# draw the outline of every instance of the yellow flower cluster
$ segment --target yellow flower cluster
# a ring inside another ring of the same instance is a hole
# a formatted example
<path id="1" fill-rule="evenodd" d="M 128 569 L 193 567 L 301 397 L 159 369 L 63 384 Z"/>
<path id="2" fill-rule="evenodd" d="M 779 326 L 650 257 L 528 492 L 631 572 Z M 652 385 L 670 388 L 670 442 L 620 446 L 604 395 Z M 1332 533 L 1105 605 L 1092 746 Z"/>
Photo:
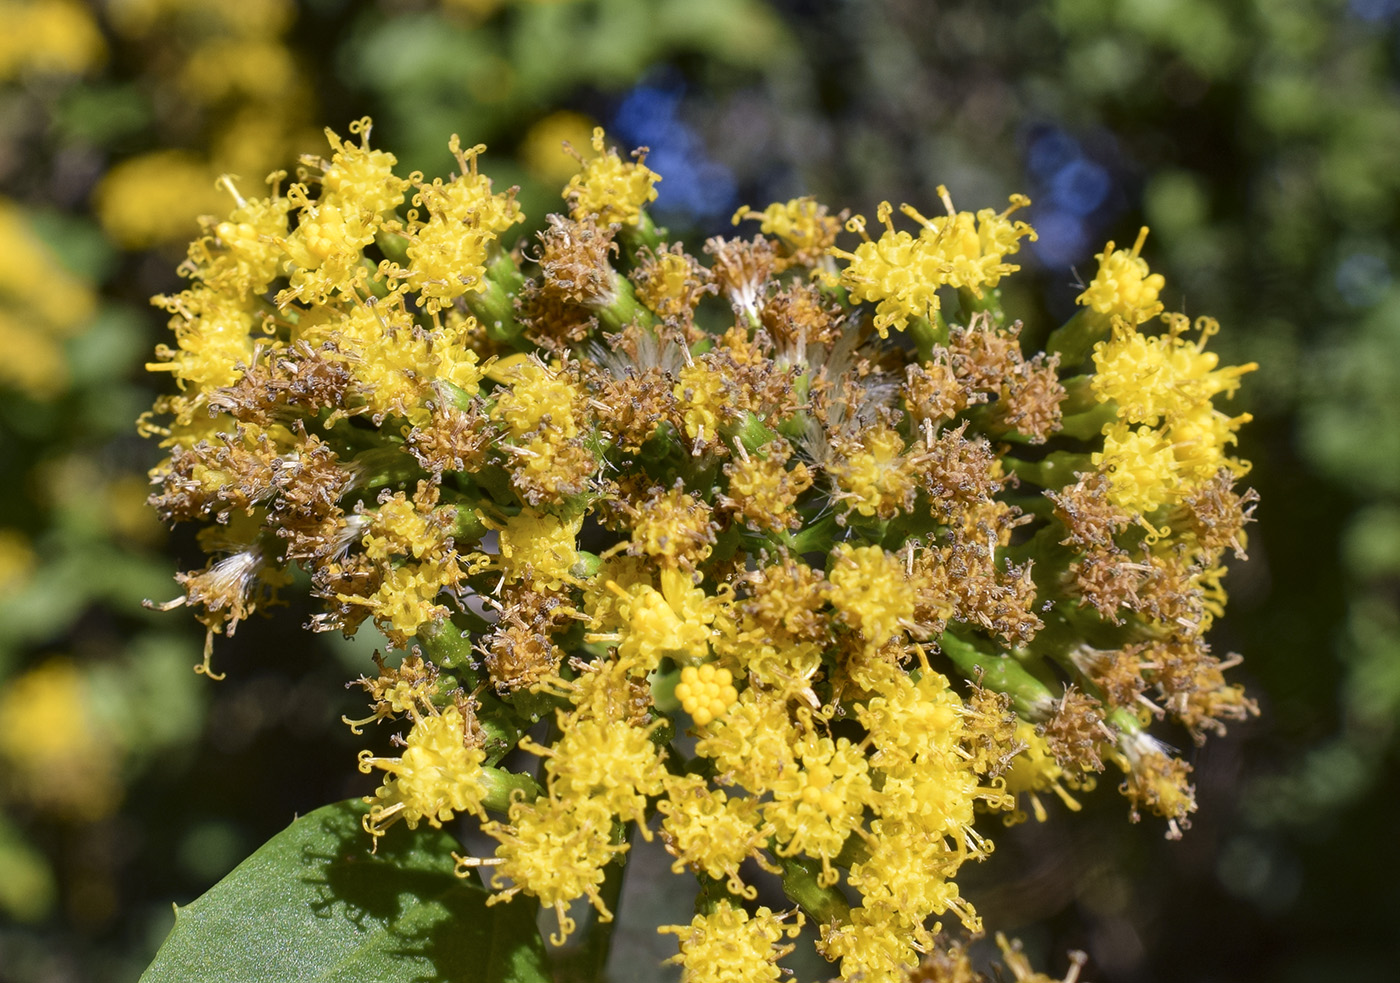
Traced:
<path id="1" fill-rule="evenodd" d="M 203 522 L 207 567 L 179 575 L 182 597 L 208 627 L 210 641 L 271 600 L 300 565 L 323 608 L 313 627 L 353 633 L 368 619 L 406 656 L 364 680 L 373 722 L 406 726 L 397 757 L 363 752 L 361 770 L 383 774 L 365 823 L 371 833 L 473 813 L 496 845 L 491 857 L 458 857 L 459 873 L 491 864 L 495 904 L 526 894 L 556 914 L 556 944 L 578 931 L 569 906 L 582 898 L 606 921 L 633 835 L 659 835 L 677 874 L 696 877 L 700 912 L 690 925 L 669 925 L 687 981 L 773 980 L 802 923 L 816 925 L 816 947 L 848 980 L 895 981 L 938 941 L 937 918 L 980 929 L 980 917 L 957 887 L 960 869 L 992 851 L 988 822 L 1048 819 L 1056 799 L 1072 812 L 1109 763 L 1121 769 L 1131 810 L 1157 813 L 1178 836 L 1194 807 L 1187 766 L 1147 734 L 1155 716 L 1169 716 L 1201 738 L 1255 711 L 1204 638 L 1223 608 L 1222 555 L 1242 549 L 1253 496 L 1233 487 L 1245 467 L 1225 452 L 1242 422 L 1213 408 L 1252 366 L 1221 368 L 1178 316 L 1159 335 L 1142 330 L 1162 287 L 1137 254 L 1106 250 L 1075 337 L 1083 351 L 1029 352 L 995 290 L 1030 227 L 1004 210 L 922 217 L 918 236 L 892 228 L 848 251 L 835 244 L 841 220 L 809 198 L 740 213 L 761 222 L 758 236 L 709 239 L 702 258 L 654 227 L 645 211 L 657 175 L 602 145 L 564 192 L 570 209 L 541 223 L 538 249 L 509 241 L 525 217 L 478 168 L 484 149 L 450 142 L 458 173 L 449 181 L 400 176 L 363 121 L 288 187 L 247 199 L 227 180 L 235 207 L 190 247 L 187 291 L 163 299 L 175 337 L 152 364 L 178 384 L 142 422 L 166 447 L 151 501 L 165 520 Z M 746 909 L 764 876 L 778 877 L 796 913 Z M 501 767 L 512 748 L 542 760 L 537 771 Z M 912 346 L 889 343 L 888 328 L 915 328 Z M 873 325 L 854 305 L 875 304 Z"/>
<path id="2" fill-rule="evenodd" d="M 696 916 L 688 926 L 676 925 L 662 927 L 660 931 L 678 935 L 681 952 L 669 961 L 685 966 L 684 980 L 725 980 L 737 983 L 775 983 L 784 977 L 776 961 L 792 950 L 792 945 L 777 945 L 784 938 L 796 938 L 804 922 L 800 913 L 786 925 L 784 917 L 760 906 L 751 916 L 743 909 L 723 902 L 712 912 Z"/>
<path id="3" fill-rule="evenodd" d="M 435 712 L 419 717 L 409 733 L 403 753 L 398 758 L 381 758 L 364 751 L 360 758 L 360 770 L 367 774 L 377 767 L 390 776 L 375 793 L 375 802 L 365 819 L 366 829 L 376 836 L 381 835 L 389 825 L 401 819 L 412 829 L 423 819 L 436 828 L 463 811 L 486 818 L 481 803 L 483 789 L 479 781 L 480 766 L 486 755 L 480 747 L 467 746 L 471 736 L 465 732 L 465 719 L 459 708 L 450 705 L 440 713 Z"/>
<path id="4" fill-rule="evenodd" d="M 600 225 L 615 223 L 627 226 L 636 226 L 642 221 L 644 207 L 658 196 L 654 184 L 662 178 L 645 166 L 645 152 L 638 152 L 636 163 L 625 163 L 614 150 L 605 150 L 605 136 L 602 128 L 595 128 L 592 135 L 592 146 L 595 156 L 583 163 L 581 172 L 570 179 L 563 195 L 570 205 L 571 216 L 577 221 L 590 216 Z"/>
<path id="5" fill-rule="evenodd" d="M 1110 498 L 1115 504 L 1144 515 L 1196 492 L 1223 467 L 1241 475 L 1248 467 L 1225 453 L 1240 426 L 1252 419 L 1248 413 L 1230 417 L 1212 405 L 1215 395 L 1230 397 L 1238 389 L 1240 376 L 1257 368 L 1255 363 L 1218 369 L 1218 356 L 1203 349 L 1206 341 L 1219 327 L 1211 318 L 1200 318 L 1194 326 L 1200 337 L 1194 343 L 1184 338 L 1190 322 L 1183 314 L 1167 317 L 1168 332 L 1161 336 L 1143 336 L 1126 320 L 1117 320 L 1111 338 L 1095 346 L 1093 389 L 1100 401 L 1117 406 L 1117 419 L 1104 428 L 1104 451 L 1095 454 L 1094 464 L 1109 472 Z"/>
<path id="6" fill-rule="evenodd" d="M 876 219 L 887 228 L 878 240 L 868 238 L 863 219 L 857 215 L 849 224 L 865 238 L 853 253 L 833 248 L 832 254 L 850 261 L 838 282 L 850 291 L 851 300 L 876 302 L 875 326 L 883 339 L 891 327 L 904 332 L 911 318 L 931 318 L 940 311 L 939 289 L 945 286 L 967 289 L 980 298 L 985 287 L 996 287 L 1003 276 L 1020 269 L 1003 258 L 1018 251 L 1020 238 L 1036 239 L 1035 230 L 1025 222 L 1010 220 L 1009 214 L 1030 203 L 1024 196 L 1012 196 L 1010 207 L 999 213 L 987 208 L 975 214 L 956 211 L 945 187 L 937 189 L 948 214 L 930 220 L 906 203 L 900 210 L 922 226 L 917 237 L 893 228 L 891 204 L 882 202 Z"/>

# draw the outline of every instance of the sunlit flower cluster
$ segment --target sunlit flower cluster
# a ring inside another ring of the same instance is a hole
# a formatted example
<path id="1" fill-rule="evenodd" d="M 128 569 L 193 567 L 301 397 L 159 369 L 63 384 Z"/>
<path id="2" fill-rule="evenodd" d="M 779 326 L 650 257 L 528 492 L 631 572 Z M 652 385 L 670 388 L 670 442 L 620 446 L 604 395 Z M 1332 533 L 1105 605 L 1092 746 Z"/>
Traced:
<path id="1" fill-rule="evenodd" d="M 187 604 L 216 637 L 277 597 L 300 566 L 322 608 L 312 627 L 353 634 L 368 620 L 405 656 L 362 680 L 372 712 L 351 726 L 399 722 L 404 733 L 394 754 L 363 752 L 360 769 L 382 777 L 364 824 L 370 833 L 476 814 L 495 855 L 457 858 L 462 874 L 487 864 L 497 903 L 528 895 L 556 914 L 558 944 L 578 929 L 569 904 L 583 898 L 603 922 L 632 836 L 656 837 L 700 893 L 694 922 L 672 926 L 687 981 L 771 980 L 802 930 L 847 980 L 898 981 L 929 952 L 962 965 L 937 932 L 947 919 L 979 932 L 980 916 L 958 887 L 959 869 L 991 852 L 996 827 L 1078 803 L 1111 764 L 1134 816 L 1152 812 L 1179 836 L 1195 807 L 1187 764 L 1147 729 L 1168 716 L 1200 740 L 1255 711 L 1204 638 L 1224 604 L 1223 557 L 1242 553 L 1253 495 L 1234 486 L 1248 468 L 1232 454 L 1242 416 L 1219 409 L 1251 366 L 1223 369 L 1204 347 L 1216 324 L 1168 314 L 1154 331 L 1163 283 L 1137 254 L 1106 248 L 1080 315 L 1031 352 L 998 289 L 1031 226 L 992 209 L 927 218 L 905 205 L 919 232 L 899 231 L 886 204 L 881 238 L 839 247 L 841 219 L 810 198 L 740 211 L 762 230 L 749 238 L 712 237 L 698 255 L 650 221 L 656 173 L 604 146 L 602 135 L 533 239 L 513 194 L 484 175 L 485 148 L 449 144 L 458 171 L 446 180 L 398 175 L 393 155 L 371 147 L 368 120 L 259 196 L 247 182 L 225 181 L 232 208 L 190 247 L 187 290 L 161 299 L 175 337 L 151 365 L 177 384 L 141 422 L 165 449 L 151 502 L 167 522 L 202 522 L 207 568 L 178 575 Z M 797 911 L 756 908 L 754 878 L 772 876 Z"/>

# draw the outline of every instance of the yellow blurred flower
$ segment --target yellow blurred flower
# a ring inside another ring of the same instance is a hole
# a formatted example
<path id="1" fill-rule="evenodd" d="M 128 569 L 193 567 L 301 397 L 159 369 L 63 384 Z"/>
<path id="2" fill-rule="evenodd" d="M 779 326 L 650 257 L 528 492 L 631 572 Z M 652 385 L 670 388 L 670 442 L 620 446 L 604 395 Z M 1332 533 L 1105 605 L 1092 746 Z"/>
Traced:
<path id="1" fill-rule="evenodd" d="M 88 683 L 76 666 L 66 658 L 54 658 L 8 682 L 0 695 L 0 761 L 4 762 L 3 786 L 5 797 L 63 817 L 81 820 L 95 820 L 111 813 L 120 800 L 119 753 L 112 736 L 94 715 Z"/>

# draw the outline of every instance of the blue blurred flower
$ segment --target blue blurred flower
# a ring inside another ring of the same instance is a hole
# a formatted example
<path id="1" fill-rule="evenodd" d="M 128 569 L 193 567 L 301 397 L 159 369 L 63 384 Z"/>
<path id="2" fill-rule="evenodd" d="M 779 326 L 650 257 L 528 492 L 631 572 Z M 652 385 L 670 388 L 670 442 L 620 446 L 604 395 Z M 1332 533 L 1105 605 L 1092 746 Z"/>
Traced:
<path id="1" fill-rule="evenodd" d="M 624 144 L 649 147 L 647 165 L 662 176 L 654 209 L 660 215 L 671 214 L 697 223 L 726 216 L 736 207 L 736 183 L 729 169 L 708 156 L 698 133 L 678 117 L 684 94 L 684 83 L 675 80 L 664 79 L 637 85 L 622 98 L 613 115 L 611 130 Z"/>

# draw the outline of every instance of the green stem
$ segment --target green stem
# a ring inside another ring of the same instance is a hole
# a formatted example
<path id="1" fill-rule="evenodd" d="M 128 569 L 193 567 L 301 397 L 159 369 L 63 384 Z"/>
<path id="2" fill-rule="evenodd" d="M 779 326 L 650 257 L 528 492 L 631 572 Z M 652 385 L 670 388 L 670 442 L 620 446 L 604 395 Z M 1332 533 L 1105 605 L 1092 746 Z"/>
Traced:
<path id="1" fill-rule="evenodd" d="M 1090 454 L 1055 451 L 1038 461 L 1030 462 L 1009 456 L 1003 458 L 1004 464 L 1024 482 L 1028 482 L 1049 489 L 1059 489 L 1075 480 L 1076 473 L 1094 471 Z"/>
<path id="2" fill-rule="evenodd" d="M 1081 365 L 1087 358 L 1097 342 L 1106 338 L 1111 328 L 1111 319 L 1086 308 L 1079 311 L 1063 325 L 1051 333 L 1045 347 L 1047 354 L 1060 354 L 1062 369 L 1072 369 Z"/>
<path id="3" fill-rule="evenodd" d="M 630 324 L 636 323 L 649 328 L 653 322 L 653 314 L 637 299 L 630 282 L 620 274 L 614 273 L 614 297 L 608 305 L 593 309 L 599 320 L 600 327 L 610 333 L 617 333 Z"/>
<path id="4" fill-rule="evenodd" d="M 529 350 L 530 346 L 523 336 L 523 326 L 515 318 L 515 299 L 523 283 L 524 277 L 508 252 L 499 251 L 487 267 L 482 291 L 470 291 L 462 298 L 469 310 L 481 322 L 491 340 L 513 346 L 519 350 Z"/>
<path id="5" fill-rule="evenodd" d="M 820 862 L 800 857 L 778 857 L 778 863 L 782 870 L 782 882 L 785 895 L 801 907 L 816 924 L 843 923 L 849 919 L 850 905 L 844 895 L 836 885 L 824 887 L 818 883 L 822 868 Z"/>
<path id="6" fill-rule="evenodd" d="M 911 319 L 906 330 L 914 344 L 921 364 L 932 359 L 934 348 L 946 346 L 949 337 L 948 328 L 941 311 L 935 313 L 934 322 L 922 317 Z"/>
<path id="7" fill-rule="evenodd" d="M 772 429 L 752 411 L 745 411 L 736 422 L 721 424 L 720 431 L 726 437 L 732 439 L 737 437 L 742 443 L 748 453 L 759 453 L 761 448 L 779 436 L 778 432 Z"/>
<path id="8" fill-rule="evenodd" d="M 412 241 L 409 237 L 401 233 L 381 230 L 376 233 L 375 240 L 377 246 L 386 258 L 401 266 L 407 265 L 409 261 L 407 248 Z"/>
<path id="9" fill-rule="evenodd" d="M 644 211 L 640 213 L 639 222 L 635 225 L 624 225 L 619 232 L 618 237 L 629 254 L 634 255 L 643 247 L 650 249 L 654 252 L 659 249 L 667 232 L 662 228 L 657 227 L 648 213 Z"/>
<path id="10" fill-rule="evenodd" d="M 1050 712 L 1057 697 L 1049 687 L 1012 656 L 989 654 L 950 632 L 945 632 L 939 639 L 939 648 L 969 680 L 980 680 L 981 685 L 1011 697 L 1013 706 L 1020 715 L 1031 719 L 1042 718 Z"/>
<path id="11" fill-rule="evenodd" d="M 1082 440 L 1090 440 L 1102 434 L 1106 426 L 1116 421 L 1118 417 L 1116 402 L 1108 401 L 1097 406 L 1091 410 L 1063 417 L 1060 434 Z"/>
<path id="12" fill-rule="evenodd" d="M 400 446 L 391 445 L 370 448 L 355 455 L 352 464 L 365 475 L 359 487 L 369 489 L 391 486 L 399 487 L 410 486 L 426 474 L 415 458 L 404 452 Z"/>
<path id="13" fill-rule="evenodd" d="M 958 288 L 957 294 L 962 311 L 969 317 L 976 312 L 988 312 L 991 316 L 994 325 L 1001 326 L 1007 319 L 1002 304 L 1002 289 L 997 287 L 984 289 L 980 297 L 968 288 Z"/>

